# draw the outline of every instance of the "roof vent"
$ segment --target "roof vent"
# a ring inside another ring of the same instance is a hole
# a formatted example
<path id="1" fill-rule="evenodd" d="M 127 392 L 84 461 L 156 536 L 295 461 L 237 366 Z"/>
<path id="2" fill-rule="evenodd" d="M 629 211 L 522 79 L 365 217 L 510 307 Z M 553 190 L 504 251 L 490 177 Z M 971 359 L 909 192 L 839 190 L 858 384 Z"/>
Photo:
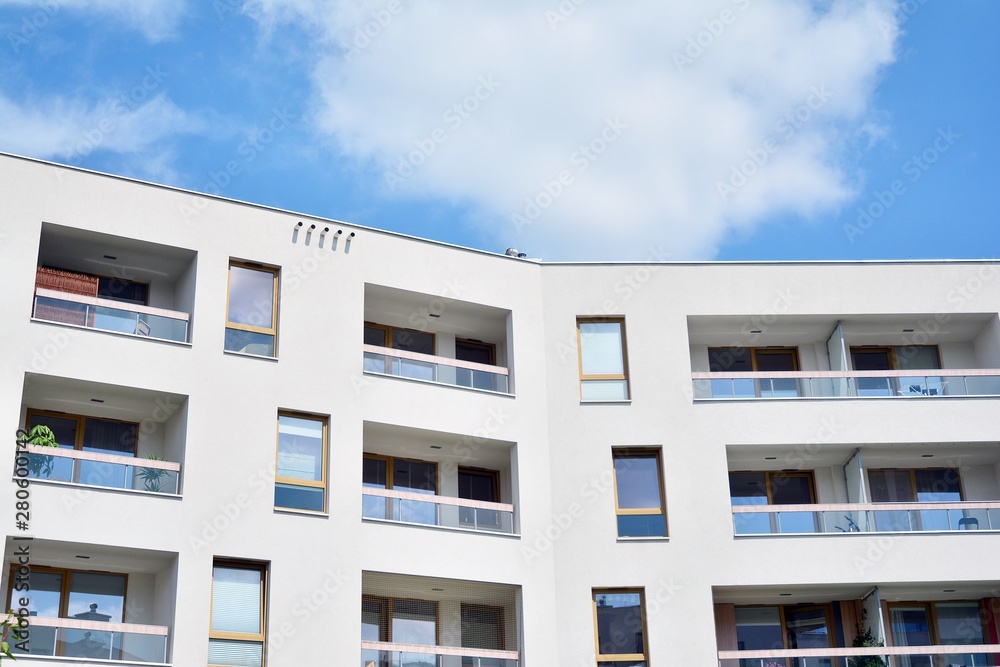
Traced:
<path id="1" fill-rule="evenodd" d="M 518 257 L 520 253 L 518 251 L 516 248 L 510 247 L 505 251 L 505 255 L 508 256 L 514 257 Z"/>

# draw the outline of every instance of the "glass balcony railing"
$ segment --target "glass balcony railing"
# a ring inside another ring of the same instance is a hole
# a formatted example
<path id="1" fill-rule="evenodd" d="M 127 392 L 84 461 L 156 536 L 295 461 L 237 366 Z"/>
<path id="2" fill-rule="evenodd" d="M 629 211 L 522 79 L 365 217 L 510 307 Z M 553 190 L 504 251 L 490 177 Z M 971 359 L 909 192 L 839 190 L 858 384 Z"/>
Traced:
<path id="1" fill-rule="evenodd" d="M 496 533 L 513 534 L 513 505 L 502 503 L 469 500 L 431 494 L 366 487 L 363 491 L 362 518 Z"/>
<path id="2" fill-rule="evenodd" d="M 1000 645 L 951 645 L 827 648 L 771 650 L 718 650 L 718 667 L 842 667 L 878 665 L 889 667 L 986 667 L 1000 664 Z"/>
<path id="3" fill-rule="evenodd" d="M 950 369 L 928 371 L 916 375 L 914 371 L 802 371 L 726 373 L 708 372 L 692 373 L 694 400 L 729 399 L 848 398 L 888 398 L 966 396 L 1000 396 L 1000 369 Z"/>
<path id="4" fill-rule="evenodd" d="M 519 653 L 515 651 L 493 650 L 485 649 L 399 644 L 384 642 L 361 641 L 362 650 L 361 667 L 517 667 L 519 663 Z"/>
<path id="5" fill-rule="evenodd" d="M 127 303 L 118 301 L 40 288 L 36 288 L 32 318 L 39 320 L 83 327 L 97 330 L 177 342 L 187 342 L 189 314 L 185 313 Z"/>
<path id="6" fill-rule="evenodd" d="M 508 368 L 453 359 L 366 344 L 364 348 L 364 372 L 374 373 L 501 393 L 508 393 Z"/>
<path id="7" fill-rule="evenodd" d="M 932 532 L 1000 530 L 1000 501 L 966 501 L 960 502 L 886 503 L 862 504 L 792 505 L 736 505 L 732 507 L 735 535 L 746 535 L 868 533 L 905 532 L 909 533 Z"/>
<path id="8" fill-rule="evenodd" d="M 11 643 L 13 654 L 20 656 L 49 656 L 67 658 L 80 658 L 128 663 L 166 663 L 168 631 L 166 627 L 82 620 L 73 618 L 54 618 L 30 616 L 28 620 L 28 651 L 20 651 Z"/>
<path id="9" fill-rule="evenodd" d="M 26 466 L 18 466 L 28 468 L 27 477 L 34 480 L 73 483 L 90 486 L 171 494 L 177 494 L 180 464 L 172 462 L 69 449 L 28 445 L 19 456 L 27 459 Z"/>

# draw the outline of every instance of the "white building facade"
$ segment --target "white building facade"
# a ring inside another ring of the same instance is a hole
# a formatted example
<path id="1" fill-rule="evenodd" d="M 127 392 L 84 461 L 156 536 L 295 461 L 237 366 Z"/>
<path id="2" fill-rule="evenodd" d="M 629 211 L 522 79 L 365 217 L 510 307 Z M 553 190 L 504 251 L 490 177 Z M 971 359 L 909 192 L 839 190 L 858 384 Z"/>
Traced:
<path id="1" fill-rule="evenodd" d="M 4 597 L 30 628 L 24 665 L 323 665 L 476 667 L 730 665 L 999 665 L 1000 641 L 1000 261 L 551 263 L 484 252 L 12 156 L 0 156 L 4 201 L 0 256 L 7 271 L 0 417 L 12 473 L 0 517 L 6 529 Z M 15 432 L 50 427 L 59 447 L 17 443 Z M 858 626 L 876 645 L 854 647 Z"/>

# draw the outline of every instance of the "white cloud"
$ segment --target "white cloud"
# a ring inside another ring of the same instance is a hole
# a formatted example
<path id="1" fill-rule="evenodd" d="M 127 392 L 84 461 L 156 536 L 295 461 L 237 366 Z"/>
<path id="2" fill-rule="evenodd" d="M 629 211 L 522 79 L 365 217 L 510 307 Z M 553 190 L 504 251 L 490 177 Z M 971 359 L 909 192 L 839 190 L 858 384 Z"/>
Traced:
<path id="1" fill-rule="evenodd" d="M 710 257 L 724 234 L 790 212 L 809 216 L 836 208 L 853 197 L 857 175 L 850 160 L 879 127 L 868 105 L 879 73 L 893 59 L 898 26 L 891 0 L 828 0 L 808 3 L 777 0 L 720 0 L 686 3 L 640 0 L 626 3 L 560 2 L 447 3 L 438 1 L 383 0 L 348 3 L 325 0 L 255 0 L 247 10 L 267 30 L 293 20 L 316 34 L 316 127 L 334 140 L 342 154 L 377 168 L 386 190 L 401 196 L 455 198 L 472 204 L 474 224 L 484 225 L 500 247 L 514 245 L 547 258 L 645 258 L 649 247 L 665 246 L 677 257 Z"/>
<path id="2" fill-rule="evenodd" d="M 187 10 L 187 0 L 0 0 L 0 7 L 25 7 L 25 20 L 38 29 L 42 29 L 61 12 L 68 11 L 93 12 L 118 20 L 130 28 L 141 32 L 149 41 L 158 42 L 175 36 L 177 29 Z"/>
<path id="3" fill-rule="evenodd" d="M 0 92 L 0 145 L 10 152 L 48 159 L 55 159 L 78 165 L 90 154 L 99 151 L 132 156 L 153 150 L 160 140 L 180 134 L 204 132 L 205 123 L 199 118 L 181 110 L 163 92 L 140 104 L 127 97 L 108 98 L 94 104 L 78 99 L 55 97 L 17 102 Z M 164 173 L 165 166 L 161 160 L 154 162 L 159 173 Z"/>

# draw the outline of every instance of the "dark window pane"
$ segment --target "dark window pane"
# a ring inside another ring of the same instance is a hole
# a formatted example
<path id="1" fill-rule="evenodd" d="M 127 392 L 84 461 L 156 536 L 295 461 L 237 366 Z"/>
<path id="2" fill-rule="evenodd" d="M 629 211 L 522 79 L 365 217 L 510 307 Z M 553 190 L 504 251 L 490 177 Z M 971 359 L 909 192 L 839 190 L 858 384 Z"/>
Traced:
<path id="1" fill-rule="evenodd" d="M 778 607 L 738 607 L 735 609 L 738 650 L 757 650 L 780 649 L 784 648 L 783 634 L 780 622 L 780 613 Z"/>
<path id="2" fill-rule="evenodd" d="M 315 511 L 324 511 L 324 490 L 319 488 L 299 486 L 277 483 L 275 487 L 275 506 L 279 507 Z"/>
<path id="3" fill-rule="evenodd" d="M 136 452 L 137 424 L 124 423 L 93 418 L 86 418 L 84 432 L 83 450 L 102 453 L 134 456 Z"/>
<path id="4" fill-rule="evenodd" d="M 98 297 L 142 305 L 148 304 L 148 285 L 117 278 L 98 277 Z"/>
<path id="5" fill-rule="evenodd" d="M 934 470 L 918 470 L 914 471 L 916 482 L 917 500 L 921 502 L 948 502 L 961 501 L 962 497 L 958 471 L 954 469 L 936 469 Z"/>
<path id="6" fill-rule="evenodd" d="M 45 415 L 40 415 L 36 414 L 31 417 L 29 428 L 40 425 L 48 426 L 54 433 L 56 440 L 60 447 L 72 449 L 75 447 L 77 432 L 77 420 Z"/>
<path id="7" fill-rule="evenodd" d="M 768 505 L 767 490 L 767 478 L 764 472 L 738 472 L 729 474 L 731 498 L 733 505 Z"/>
<path id="8" fill-rule="evenodd" d="M 638 509 L 661 508 L 659 457 L 655 454 L 627 455 L 623 454 L 614 456 L 618 503 L 619 508 Z"/>
<path id="9" fill-rule="evenodd" d="M 749 348 L 710 348 L 709 352 L 710 372 L 749 372 L 753 371 L 753 367 Z"/>
<path id="10" fill-rule="evenodd" d="M 72 572 L 70 579 L 70 589 L 67 610 L 67 617 L 88 620 L 118 623 L 122 622 L 124 606 L 125 582 L 125 575 Z"/>
<path id="11" fill-rule="evenodd" d="M 600 655 L 629 654 L 645 654 L 645 647 L 643 633 L 643 614 L 640 593 L 596 593 L 598 643 Z"/>
<path id="12" fill-rule="evenodd" d="M 889 370 L 891 367 L 889 350 L 852 350 L 851 354 L 854 370 Z"/>
<path id="13" fill-rule="evenodd" d="M 494 361 L 493 350 L 487 346 L 460 342 L 456 342 L 456 359 L 464 361 L 493 365 Z"/>
<path id="14" fill-rule="evenodd" d="M 788 648 L 793 649 L 818 648 L 830 648 L 830 634 L 824 609 L 816 609 L 796 610 L 786 608 L 785 614 L 786 630 L 788 638 Z"/>
<path id="15" fill-rule="evenodd" d="M 985 643 L 980 606 L 977 602 L 939 602 L 934 605 L 937 620 L 939 644 L 947 645 L 975 645 Z"/>
<path id="16" fill-rule="evenodd" d="M 796 371 L 796 357 L 795 352 L 791 350 L 786 351 L 757 351 L 755 355 L 757 370 L 762 372 L 769 371 Z"/>
<path id="17" fill-rule="evenodd" d="M 364 344 L 386 347 L 386 332 L 383 328 L 369 327 L 364 327 Z"/>
<path id="18" fill-rule="evenodd" d="M 662 537 L 666 536 L 666 521 L 664 515 L 660 514 L 654 514 L 652 515 L 619 515 L 617 524 L 618 526 L 618 535 L 621 537 Z"/>
<path id="19" fill-rule="evenodd" d="M 772 497 L 772 504 L 809 504 L 813 503 L 811 479 L 803 475 L 784 475 L 780 473 L 773 473 L 770 478 Z"/>
<path id="20" fill-rule="evenodd" d="M 382 459 L 369 458 L 367 457 L 363 459 L 363 485 L 373 487 L 382 488 L 386 488 L 387 481 L 386 470 L 386 461 Z"/>
<path id="21" fill-rule="evenodd" d="M 393 488 L 397 490 L 436 493 L 437 485 L 436 481 L 437 475 L 436 464 L 426 462 L 401 459 L 395 459 L 393 465 Z"/>
<path id="22" fill-rule="evenodd" d="M 398 329 L 393 329 L 392 338 L 392 348 L 431 355 L 434 355 L 434 338 L 432 334 L 421 332 Z"/>

